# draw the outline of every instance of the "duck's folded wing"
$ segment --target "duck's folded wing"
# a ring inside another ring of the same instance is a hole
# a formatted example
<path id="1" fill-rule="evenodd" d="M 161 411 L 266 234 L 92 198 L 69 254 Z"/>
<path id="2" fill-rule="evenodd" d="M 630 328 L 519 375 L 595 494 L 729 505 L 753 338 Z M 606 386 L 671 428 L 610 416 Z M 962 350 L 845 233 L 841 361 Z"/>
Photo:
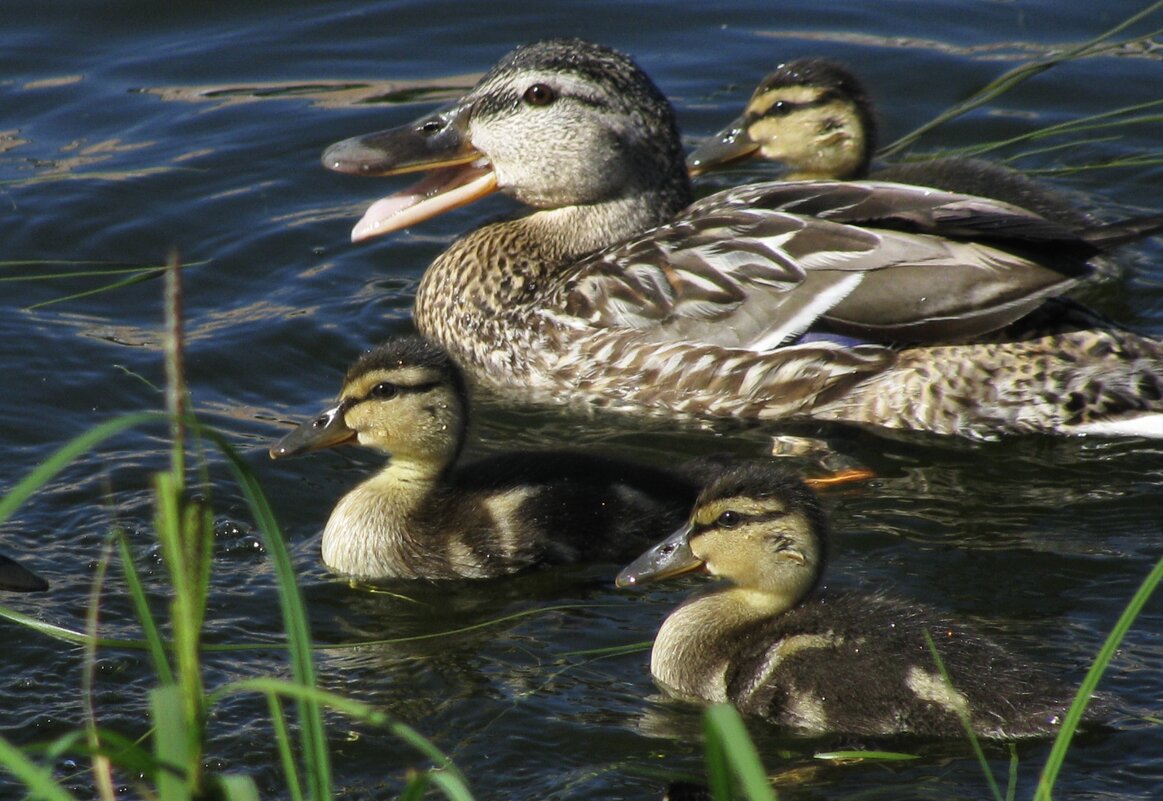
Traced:
<path id="1" fill-rule="evenodd" d="M 1034 257 L 1035 246 L 1017 246 L 1014 232 L 1024 224 L 1049 237 L 1036 216 L 1016 209 L 1007 228 L 1005 204 L 926 191 L 897 191 L 896 184 L 866 185 L 853 195 L 844 183 L 776 184 L 774 208 L 764 208 L 764 196 L 754 187 L 729 191 L 697 203 L 674 222 L 592 258 L 564 295 L 563 314 L 600 327 L 646 329 L 661 342 L 688 339 L 768 351 L 815 329 L 882 342 L 938 342 L 973 338 L 1019 319 L 1048 297 L 1064 293 L 1085 270 L 1080 261 L 1048 255 L 1046 265 Z M 820 213 L 876 218 L 864 226 L 782 210 L 784 205 Z M 992 243 L 967 237 L 979 227 L 1008 233 Z M 832 191 L 804 193 L 808 186 L 822 186 Z M 990 223 L 974 218 L 973 208 L 980 217 L 1002 218 Z"/>
<path id="2" fill-rule="evenodd" d="M 996 199 L 944 191 L 930 187 L 881 181 L 777 181 L 745 185 L 720 192 L 692 204 L 687 213 L 700 214 L 707 205 L 722 209 L 746 208 L 788 212 L 832 221 L 997 244 L 1032 246 L 1061 258 L 1063 271 L 1077 277 L 1090 271 L 1085 261 L 1100 250 L 1087 243 L 1080 230 L 1045 218 L 1033 211 Z"/>

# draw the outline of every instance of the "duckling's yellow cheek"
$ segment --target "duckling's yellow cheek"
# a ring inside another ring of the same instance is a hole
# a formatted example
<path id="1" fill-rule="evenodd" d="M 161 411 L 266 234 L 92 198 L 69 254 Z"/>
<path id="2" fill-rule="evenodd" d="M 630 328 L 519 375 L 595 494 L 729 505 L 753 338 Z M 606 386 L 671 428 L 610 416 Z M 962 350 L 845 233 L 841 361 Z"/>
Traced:
<path id="1" fill-rule="evenodd" d="M 819 141 L 821 146 L 826 147 L 834 147 L 848 144 L 853 140 L 846 131 L 836 130 L 821 137 Z"/>
<path id="2" fill-rule="evenodd" d="M 761 143 L 760 150 L 765 158 L 778 160 L 788 149 L 786 145 L 787 135 L 781 136 L 781 124 L 773 121 L 764 119 L 756 122 L 749 128 L 749 135 L 756 141 Z"/>

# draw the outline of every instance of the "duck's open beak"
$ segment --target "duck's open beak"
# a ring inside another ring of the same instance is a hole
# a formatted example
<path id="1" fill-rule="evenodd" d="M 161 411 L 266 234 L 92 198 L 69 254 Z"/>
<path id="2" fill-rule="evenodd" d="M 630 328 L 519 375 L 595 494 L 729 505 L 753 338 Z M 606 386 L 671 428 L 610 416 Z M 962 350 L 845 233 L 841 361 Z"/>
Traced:
<path id="1" fill-rule="evenodd" d="M 419 171 L 429 171 L 418 183 L 372 204 L 352 231 L 352 242 L 358 242 L 398 230 L 471 202 L 496 190 L 496 178 L 488 159 L 473 147 L 467 135 L 467 122 L 472 106 L 468 104 L 454 104 L 404 126 L 345 140 L 327 147 L 322 157 L 323 166 L 342 173 L 372 176 L 387 176 Z"/>
<path id="2" fill-rule="evenodd" d="M 661 580 L 695 570 L 705 565 L 691 550 L 689 544 L 689 538 L 693 530 L 693 525 L 689 522 L 663 541 L 641 555 L 619 573 L 616 579 L 616 586 L 624 588 L 651 581 Z"/>
<path id="3" fill-rule="evenodd" d="M 347 426 L 344 420 L 345 406 L 341 403 L 325 411 L 315 418 L 301 425 L 279 440 L 270 447 L 269 453 L 273 460 L 297 455 L 310 451 L 337 446 L 356 439 L 356 432 Z"/>
<path id="4" fill-rule="evenodd" d="M 760 146 L 750 135 L 747 115 L 742 115 L 734 120 L 731 124 L 709 138 L 689 155 L 687 159 L 688 170 L 692 177 L 732 162 L 750 157 Z"/>

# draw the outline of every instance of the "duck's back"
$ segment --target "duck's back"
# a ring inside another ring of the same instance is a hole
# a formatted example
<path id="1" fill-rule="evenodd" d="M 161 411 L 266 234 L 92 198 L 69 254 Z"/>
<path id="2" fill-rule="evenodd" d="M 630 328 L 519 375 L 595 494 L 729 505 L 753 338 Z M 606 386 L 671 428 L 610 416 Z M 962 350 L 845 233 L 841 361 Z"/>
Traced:
<path id="1" fill-rule="evenodd" d="M 978 736 L 1010 738 L 1041 735 L 1056 731 L 1073 699 L 1073 690 L 964 625 L 941 620 L 923 608 L 874 596 L 840 595 L 813 600 L 775 618 L 755 623 L 737 639 L 741 643 L 726 673 L 727 694 L 742 711 L 762 716 L 782 725 L 803 730 L 871 736 L 901 734 L 957 738 L 964 732 L 958 710 L 967 712 Z M 929 631 L 951 683 L 944 681 L 923 635 Z"/>

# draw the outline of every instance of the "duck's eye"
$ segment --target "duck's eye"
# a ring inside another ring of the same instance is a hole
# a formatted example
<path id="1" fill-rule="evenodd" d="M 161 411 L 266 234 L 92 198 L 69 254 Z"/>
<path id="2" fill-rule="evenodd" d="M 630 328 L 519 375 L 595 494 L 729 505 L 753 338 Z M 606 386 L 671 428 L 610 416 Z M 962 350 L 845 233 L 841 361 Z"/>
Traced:
<path id="1" fill-rule="evenodd" d="M 430 119 L 421 123 L 418 130 L 421 134 L 428 135 L 433 135 L 440 132 L 444 128 L 444 124 L 439 119 Z"/>
<path id="2" fill-rule="evenodd" d="M 724 528 L 732 528 L 738 525 L 742 521 L 742 516 L 737 511 L 729 510 L 722 513 L 716 521 L 718 526 Z"/>
<path id="3" fill-rule="evenodd" d="M 787 101 L 781 100 L 777 100 L 770 108 L 768 112 L 769 115 L 778 116 L 782 116 L 787 114 L 791 111 L 792 107 Z"/>
<path id="4" fill-rule="evenodd" d="M 539 83 L 531 86 L 523 93 L 523 100 L 530 105 L 540 107 L 549 105 L 557 98 L 557 94 L 555 90 L 546 84 Z"/>
<path id="5" fill-rule="evenodd" d="M 369 392 L 369 396 L 381 399 L 390 399 L 397 395 L 399 390 L 398 386 L 390 382 L 381 382 L 373 387 Z"/>

